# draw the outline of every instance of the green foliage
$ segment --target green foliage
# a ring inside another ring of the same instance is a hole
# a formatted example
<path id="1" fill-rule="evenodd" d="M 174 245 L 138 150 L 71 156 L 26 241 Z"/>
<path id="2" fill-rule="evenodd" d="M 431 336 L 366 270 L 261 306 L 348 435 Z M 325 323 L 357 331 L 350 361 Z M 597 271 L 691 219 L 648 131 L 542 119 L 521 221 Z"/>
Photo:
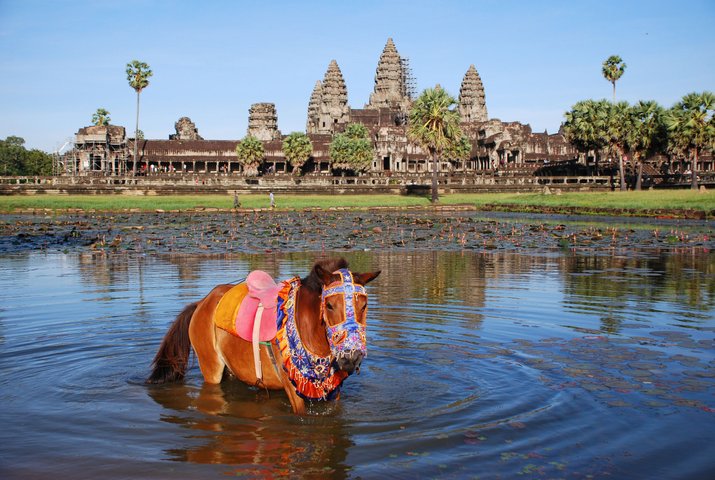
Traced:
<path id="1" fill-rule="evenodd" d="M 282 147 L 283 152 L 290 163 L 294 168 L 296 173 L 300 173 L 300 170 L 305 163 L 310 157 L 313 151 L 313 146 L 307 134 L 300 132 L 292 132 L 283 140 Z"/>
<path id="2" fill-rule="evenodd" d="M 433 203 L 438 201 L 438 191 L 437 172 L 439 163 L 438 159 L 441 154 L 455 146 L 463 135 L 459 127 L 460 117 L 456 107 L 456 100 L 438 85 L 433 89 L 425 89 L 414 103 L 409 115 L 408 136 L 419 145 L 428 150 L 432 158 L 433 165 L 432 178 L 432 193 L 431 198 Z"/>
<path id="3" fill-rule="evenodd" d="M 363 124 L 349 124 L 343 133 L 337 134 L 333 137 L 329 151 L 333 168 L 358 172 L 367 171 L 370 167 L 374 157 L 374 149 L 370 139 L 368 130 Z"/>
<path id="4" fill-rule="evenodd" d="M 464 162 L 470 158 L 472 149 L 472 143 L 466 135 L 462 135 L 456 142 L 449 146 L 445 152 L 445 156 L 451 160 L 455 161 Z"/>
<path id="5" fill-rule="evenodd" d="M 20 137 L 14 136 L 9 136 L 4 140 L 0 140 L 0 175 L 5 176 L 44 175 L 52 175 L 52 156 L 39 150 L 26 150 L 24 146 L 25 140 Z"/>
<path id="6" fill-rule="evenodd" d="M 630 120 L 631 128 L 627 135 L 628 150 L 632 155 L 635 162 L 638 166 L 638 172 L 635 189 L 641 190 L 642 168 L 642 159 L 659 152 L 664 151 L 667 140 L 667 134 L 665 122 L 665 111 L 656 101 L 640 101 L 630 109 Z"/>
<path id="7" fill-rule="evenodd" d="M 569 112 L 566 112 L 565 117 L 566 120 L 563 126 L 564 134 L 567 140 L 572 144 L 581 152 L 586 153 L 600 150 L 606 146 L 606 131 L 610 109 L 609 102 L 602 100 L 598 101 L 590 100 L 584 100 L 576 103 Z"/>
<path id="8" fill-rule="evenodd" d="M 612 83 L 613 87 L 613 100 L 615 103 L 616 81 L 619 80 L 625 71 L 626 65 L 619 55 L 612 55 L 602 63 L 602 73 L 605 79 Z"/>
<path id="9" fill-rule="evenodd" d="M 258 175 L 258 168 L 264 160 L 265 154 L 263 143 L 255 137 L 248 135 L 236 147 L 236 152 L 238 160 L 244 167 L 244 170 L 247 175 L 252 176 Z"/>
<path id="10" fill-rule="evenodd" d="M 109 125 L 111 119 L 109 116 L 110 112 L 103 108 L 98 108 L 96 112 L 93 115 L 91 120 L 93 125 L 98 126 L 104 126 Z"/>
<path id="11" fill-rule="evenodd" d="M 440 154 L 454 145 L 463 136 L 459 125 L 460 117 L 456 107 L 456 100 L 443 89 L 438 86 L 433 89 L 425 89 L 414 103 L 409 116 L 408 133 L 411 139 L 432 153 Z"/>
<path id="12" fill-rule="evenodd" d="M 149 85 L 149 79 L 153 74 L 148 64 L 133 59 L 126 67 L 127 80 L 131 88 L 133 88 L 138 94 Z"/>
<path id="13" fill-rule="evenodd" d="M 675 105 L 667 112 L 665 120 L 669 134 L 669 150 L 685 155 L 693 159 L 692 178 L 692 187 L 697 189 L 697 163 L 702 151 L 715 148 L 715 95 L 711 92 L 706 91 L 701 93 L 690 93 L 684 96 L 682 100 Z"/>

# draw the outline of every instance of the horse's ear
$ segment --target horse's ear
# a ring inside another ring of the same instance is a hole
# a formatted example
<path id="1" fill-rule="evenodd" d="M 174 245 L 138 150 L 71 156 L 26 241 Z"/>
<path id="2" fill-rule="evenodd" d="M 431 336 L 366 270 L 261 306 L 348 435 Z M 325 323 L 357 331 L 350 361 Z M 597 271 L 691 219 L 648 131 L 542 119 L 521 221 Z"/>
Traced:
<path id="1" fill-rule="evenodd" d="M 328 285 L 335 280 L 337 276 L 331 272 L 323 268 L 320 264 L 315 264 L 314 271 L 320 282 L 323 286 Z"/>
<path id="2" fill-rule="evenodd" d="M 353 276 L 355 283 L 365 285 L 371 281 L 378 277 L 382 270 L 378 270 L 374 272 L 360 273 L 353 273 Z"/>

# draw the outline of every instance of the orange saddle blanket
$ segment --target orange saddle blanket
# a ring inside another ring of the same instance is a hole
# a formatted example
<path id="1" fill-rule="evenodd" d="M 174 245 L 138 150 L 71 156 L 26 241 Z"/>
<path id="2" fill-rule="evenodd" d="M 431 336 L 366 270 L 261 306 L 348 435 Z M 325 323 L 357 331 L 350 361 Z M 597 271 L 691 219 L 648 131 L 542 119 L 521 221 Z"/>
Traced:
<path id="1" fill-rule="evenodd" d="M 258 270 L 250 273 L 245 282 L 238 284 L 225 293 L 218 303 L 214 315 L 214 322 L 217 326 L 233 335 L 250 342 L 253 338 L 253 332 L 259 305 L 263 306 L 263 311 L 261 315 L 259 329 L 259 341 L 269 341 L 276 337 L 277 329 L 276 319 L 278 292 L 282 287 L 274 282 L 272 278 L 266 273 Z"/>

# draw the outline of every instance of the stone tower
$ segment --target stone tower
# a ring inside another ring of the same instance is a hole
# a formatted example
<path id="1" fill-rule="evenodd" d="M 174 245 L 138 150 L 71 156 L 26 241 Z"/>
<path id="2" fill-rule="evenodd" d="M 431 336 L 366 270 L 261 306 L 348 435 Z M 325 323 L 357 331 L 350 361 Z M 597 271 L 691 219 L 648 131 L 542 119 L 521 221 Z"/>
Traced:
<path id="1" fill-rule="evenodd" d="M 387 42 L 380 57 L 376 70 L 374 92 L 370 95 L 369 102 L 365 108 L 394 108 L 405 109 L 409 102 L 405 94 L 404 74 L 401 59 L 392 38 L 388 38 Z"/>
<path id="2" fill-rule="evenodd" d="M 169 139 L 178 140 L 204 140 L 198 133 L 197 127 L 194 124 L 189 117 L 181 117 L 175 124 L 175 128 L 176 134 L 169 134 Z"/>
<path id="3" fill-rule="evenodd" d="M 463 79 L 460 90 L 459 99 L 459 105 L 458 109 L 461 117 L 461 121 L 465 123 L 478 122 L 486 122 L 488 119 L 486 105 L 484 88 L 480 77 L 474 65 L 471 64 Z"/>
<path id="4" fill-rule="evenodd" d="M 307 133 L 317 133 L 319 118 L 320 106 L 322 99 L 322 82 L 317 80 L 309 101 L 307 124 L 306 129 Z"/>
<path id="5" fill-rule="evenodd" d="M 249 115 L 247 135 L 255 137 L 262 141 L 269 141 L 281 138 L 281 133 L 277 127 L 277 116 L 275 104 L 271 103 L 256 103 L 251 106 L 249 110 Z"/>
<path id="6" fill-rule="evenodd" d="M 350 108 L 348 104 L 346 85 L 339 67 L 336 61 L 332 60 L 329 65 L 322 83 L 316 83 L 308 108 L 308 133 L 321 134 L 332 134 L 342 130 L 342 126 L 348 122 Z"/>

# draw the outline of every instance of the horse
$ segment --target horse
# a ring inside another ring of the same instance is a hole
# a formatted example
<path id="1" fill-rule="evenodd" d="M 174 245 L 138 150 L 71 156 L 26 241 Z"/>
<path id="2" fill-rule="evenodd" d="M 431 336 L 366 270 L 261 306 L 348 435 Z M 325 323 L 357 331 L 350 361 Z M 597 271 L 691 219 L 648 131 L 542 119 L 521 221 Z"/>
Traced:
<path id="1" fill-rule="evenodd" d="M 145 382 L 155 384 L 179 381 L 185 377 L 192 347 L 195 352 L 205 383 L 218 384 L 229 374 L 248 384 L 271 390 L 285 390 L 294 413 L 306 414 L 306 401 L 338 400 L 343 380 L 359 370 L 366 353 L 367 284 L 380 274 L 380 270 L 366 273 L 351 273 L 344 258 L 318 261 L 305 278 L 294 277 L 277 285 L 263 277 L 252 300 L 258 303 L 252 341 L 217 325 L 215 317 L 223 304 L 230 303 L 231 293 L 240 288 L 250 292 L 250 282 L 217 285 L 200 301 L 189 304 L 179 313 L 164 337 L 152 362 L 152 372 Z M 263 334 L 265 323 L 258 327 L 258 319 L 274 316 L 275 328 L 269 333 L 269 341 L 257 342 L 258 335 Z M 242 298 L 238 304 L 248 303 L 249 295 Z M 236 306 L 240 318 L 242 306 Z M 273 365 L 264 371 L 261 365 Z"/>

